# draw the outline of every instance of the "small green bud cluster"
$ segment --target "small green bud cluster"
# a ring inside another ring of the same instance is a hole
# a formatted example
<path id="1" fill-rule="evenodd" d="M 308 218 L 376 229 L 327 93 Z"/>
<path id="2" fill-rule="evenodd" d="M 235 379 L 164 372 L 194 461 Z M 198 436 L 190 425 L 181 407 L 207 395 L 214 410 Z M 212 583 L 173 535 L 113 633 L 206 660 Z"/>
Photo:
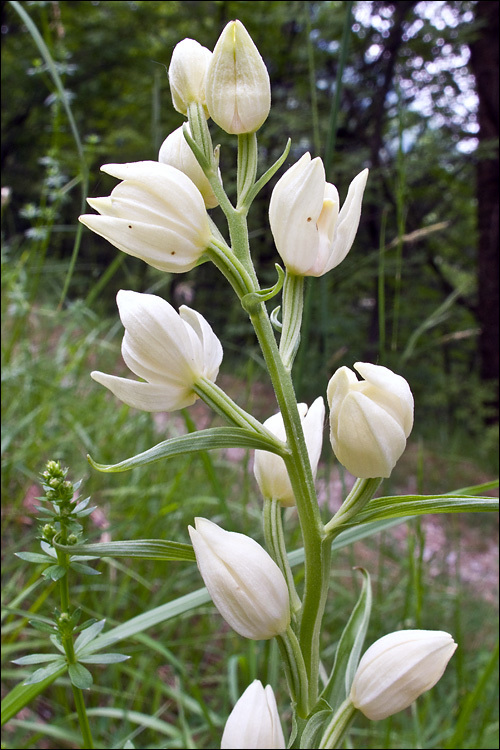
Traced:
<path id="1" fill-rule="evenodd" d="M 65 506 L 72 501 L 74 493 L 74 487 L 72 483 L 65 479 L 68 469 L 62 469 L 60 463 L 51 459 L 46 465 L 46 469 L 42 472 L 41 476 L 46 499 L 60 506 Z"/>

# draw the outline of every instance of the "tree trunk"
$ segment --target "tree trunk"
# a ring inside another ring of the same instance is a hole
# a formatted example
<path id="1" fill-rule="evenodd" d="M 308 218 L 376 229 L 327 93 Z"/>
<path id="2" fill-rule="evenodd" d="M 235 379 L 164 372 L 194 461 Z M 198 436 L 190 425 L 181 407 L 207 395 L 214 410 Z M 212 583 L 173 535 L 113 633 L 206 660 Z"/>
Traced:
<path id="1" fill-rule="evenodd" d="M 478 268 L 478 318 L 481 330 L 479 342 L 480 370 L 483 381 L 491 384 L 495 391 L 488 403 L 491 408 L 488 422 L 498 421 L 499 336 L 499 192 L 498 187 L 499 159 L 498 148 L 499 124 L 499 1 L 479 0 L 475 8 L 476 19 L 480 24 L 477 37 L 470 45 L 471 57 L 471 68 L 476 80 L 476 88 L 479 101 L 478 117 L 479 127 L 479 142 L 477 174 Z"/>

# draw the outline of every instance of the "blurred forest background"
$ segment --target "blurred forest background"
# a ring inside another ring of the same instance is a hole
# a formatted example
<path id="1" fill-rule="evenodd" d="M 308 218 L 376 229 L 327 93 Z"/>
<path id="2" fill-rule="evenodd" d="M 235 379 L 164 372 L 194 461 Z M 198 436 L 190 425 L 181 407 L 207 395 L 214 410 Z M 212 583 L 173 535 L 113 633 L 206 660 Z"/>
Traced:
<path id="1" fill-rule="evenodd" d="M 169 517 L 168 537 L 186 540 L 186 526 L 208 503 L 227 511 L 226 499 L 236 485 L 245 503 L 257 493 L 241 464 L 180 462 L 172 469 L 152 468 L 110 478 L 89 470 L 85 453 L 110 464 L 150 447 L 180 426 L 131 411 L 90 380 L 91 368 L 128 376 L 119 352 L 122 333 L 114 299 L 120 287 L 159 294 L 177 306 L 185 302 L 206 316 L 225 348 L 220 380 L 262 419 L 275 410 L 252 331 L 223 278 L 208 263 L 183 276 L 165 275 L 122 253 L 77 223 L 87 196 L 108 195 L 116 182 L 98 170 L 103 163 L 156 159 L 162 140 L 185 120 L 171 105 L 167 71 L 174 46 L 187 36 L 211 49 L 228 20 L 241 19 L 269 67 L 272 91 L 272 111 L 258 135 L 263 171 L 276 160 L 291 137 L 290 167 L 306 150 L 324 159 L 328 177 L 344 200 L 350 180 L 365 167 L 371 169 L 357 238 L 346 260 L 325 278 L 308 280 L 303 336 L 294 369 L 298 399 L 310 402 L 324 391 L 334 369 L 361 360 L 383 364 L 408 378 L 416 400 L 415 424 L 406 455 L 395 475 L 396 487 L 424 492 L 447 491 L 493 478 L 498 472 L 498 251 L 498 2 L 489 1 L 225 2 L 92 1 L 2 2 L 2 483 L 3 515 L 9 546 L 33 545 L 33 500 L 39 493 L 38 474 L 47 459 L 57 458 L 70 467 L 72 480 L 86 477 L 86 489 L 103 505 L 101 526 L 94 514 L 94 538 L 111 524 L 118 538 L 159 535 L 152 519 Z M 277 260 L 267 217 L 270 194 L 284 166 L 258 197 L 249 216 L 253 253 L 263 287 L 274 283 Z M 155 603 L 157 574 L 126 571 L 127 588 L 111 580 L 113 616 L 120 622 L 142 602 Z M 225 187 L 231 197 L 236 154 L 234 139 L 212 127 L 214 142 L 221 144 L 221 168 Z M 397 744 L 393 747 L 493 747 L 485 707 L 481 737 L 448 736 L 449 744 Z M 497 605 L 477 625 L 477 638 L 488 644 Z M 6 568 L 13 595 L 30 581 Z M 181 430 L 193 429 L 199 413 L 181 414 Z M 134 510 L 138 491 L 148 514 L 142 520 Z M 182 733 L 168 747 L 193 747 Z M 199 652 L 198 670 L 216 672 Z M 414 582 L 414 546 L 409 557 L 408 580 Z M 172 580 L 173 593 L 182 592 L 186 577 Z M 493 528 L 484 519 L 478 527 L 490 539 Z M 404 622 L 415 615 L 406 598 Z M 209 721 L 205 737 L 218 736 Z M 197 637 L 210 637 L 199 625 Z"/>

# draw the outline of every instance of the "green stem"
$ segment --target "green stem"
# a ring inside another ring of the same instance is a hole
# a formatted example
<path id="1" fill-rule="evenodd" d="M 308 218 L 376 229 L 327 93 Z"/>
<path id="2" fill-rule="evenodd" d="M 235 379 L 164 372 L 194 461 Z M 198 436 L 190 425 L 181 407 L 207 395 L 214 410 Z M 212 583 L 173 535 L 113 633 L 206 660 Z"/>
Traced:
<path id="1" fill-rule="evenodd" d="M 327 727 L 323 735 L 319 744 L 319 750 L 333 750 L 339 747 L 346 732 L 356 713 L 356 709 L 348 697 L 340 706 Z"/>
<path id="2" fill-rule="evenodd" d="M 211 407 L 215 412 L 223 416 L 234 425 L 241 428 L 250 429 L 274 443 L 280 450 L 281 455 L 288 455 L 287 446 L 283 443 L 265 427 L 254 417 L 233 401 L 227 393 L 213 382 L 207 378 L 200 376 L 192 388 L 207 405 Z"/>
<path id="3" fill-rule="evenodd" d="M 324 530 L 329 539 L 335 537 L 342 529 L 343 524 L 350 520 L 361 511 L 372 498 L 382 481 L 382 478 L 370 478 L 366 479 L 357 479 L 351 491 L 340 508 L 331 520 L 325 525 Z"/>
<path id="4" fill-rule="evenodd" d="M 94 744 L 84 700 L 82 690 L 72 683 L 72 689 L 81 732 L 83 740 L 82 746 L 91 750 L 94 748 Z M 68 580 L 69 562 L 69 554 L 56 548 L 59 564 L 66 568 L 66 574 L 59 580 L 62 612 L 69 615 L 69 584 Z M 64 649 L 67 661 L 69 665 L 73 665 L 77 663 L 77 659 L 75 653 L 72 632 L 65 632 L 62 629 L 61 635 L 62 645 Z M 61 543 L 66 544 L 67 530 L 65 525 L 61 524 Z"/>
<path id="5" fill-rule="evenodd" d="M 262 304 L 259 309 L 250 316 L 269 371 L 284 424 L 290 454 L 284 458 L 294 493 L 304 543 L 305 563 L 305 577 L 302 614 L 299 640 L 308 676 L 309 688 L 309 706 L 316 704 L 318 692 L 320 628 L 326 602 L 331 556 L 330 544 L 325 542 L 313 477 L 291 376 L 281 359 L 271 324 L 265 308 Z"/>
<path id="6" fill-rule="evenodd" d="M 238 156 L 237 179 L 237 210 L 245 203 L 247 196 L 254 185 L 257 169 L 258 154 L 257 147 L 257 137 L 255 132 L 253 133 L 238 134 Z"/>
<path id="7" fill-rule="evenodd" d="M 80 688 L 72 684 L 72 689 L 78 718 L 83 740 L 83 747 L 90 749 L 94 748 L 93 740 L 82 691 Z M 72 633 L 68 633 L 62 636 L 62 644 L 64 648 L 67 660 L 69 665 L 73 665 L 77 663 L 74 647 Z"/>
<path id="8" fill-rule="evenodd" d="M 292 700 L 296 705 L 297 714 L 304 719 L 309 713 L 312 707 L 309 701 L 308 679 L 307 672 L 299 643 L 295 634 L 289 625 L 286 632 L 276 637 L 278 643 L 285 667 L 285 671 Z"/>
<path id="9" fill-rule="evenodd" d="M 299 651 L 303 660 L 308 680 L 308 706 L 314 706 L 318 696 L 320 629 L 327 596 L 331 550 L 324 534 L 310 463 L 290 372 L 281 359 L 272 326 L 264 304 L 258 304 L 247 311 L 257 336 L 270 375 L 284 423 L 289 454 L 283 455 L 294 493 L 304 543 L 305 559 L 305 572 L 303 610 L 300 624 Z M 225 197 L 219 204 L 227 217 L 231 246 L 234 257 L 246 274 L 239 270 L 238 278 L 245 278 L 245 284 L 235 283 L 234 274 L 227 264 L 228 255 L 219 267 L 230 282 L 241 300 L 245 296 L 242 292 L 249 282 L 253 289 L 246 288 L 246 293 L 261 291 L 251 257 L 246 216 L 248 209 L 249 200 L 236 210 Z M 253 167 L 247 163 L 251 156 L 249 148 L 241 152 L 238 163 L 240 173 L 250 173 Z M 245 181 L 240 177 L 237 184 L 241 186 Z M 221 256 L 216 256 L 217 263 L 221 261 Z"/>
<path id="10" fill-rule="evenodd" d="M 82 734 L 83 742 L 82 746 L 88 750 L 92 750 L 94 746 L 92 734 L 83 696 L 82 690 L 73 685 L 72 687 L 76 710 L 78 715 L 80 728 Z"/>
<path id="11" fill-rule="evenodd" d="M 296 590 L 293 575 L 287 554 L 283 531 L 281 513 L 281 506 L 278 500 L 265 498 L 264 503 L 263 520 L 264 532 L 266 543 L 271 555 L 280 568 L 285 578 L 288 587 L 292 614 L 295 614 L 300 611 L 302 604 Z"/>

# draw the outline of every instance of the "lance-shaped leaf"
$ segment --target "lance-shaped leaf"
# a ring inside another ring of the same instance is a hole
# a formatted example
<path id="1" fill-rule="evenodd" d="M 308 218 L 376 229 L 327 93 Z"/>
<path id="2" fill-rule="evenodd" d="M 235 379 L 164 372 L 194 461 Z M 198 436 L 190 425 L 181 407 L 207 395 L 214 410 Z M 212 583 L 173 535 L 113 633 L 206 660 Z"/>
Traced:
<path id="1" fill-rule="evenodd" d="M 84 544 L 68 546 L 54 543 L 55 547 L 66 552 L 89 553 L 97 557 L 129 557 L 143 559 L 150 559 L 166 561 L 180 561 L 195 562 L 196 558 L 191 544 L 164 540 L 152 539 L 148 540 L 113 541 L 113 542 Z"/>
<path id="2" fill-rule="evenodd" d="M 366 570 L 358 568 L 364 577 L 361 593 L 338 644 L 334 664 L 330 678 L 322 694 L 322 698 L 328 702 L 334 712 L 346 698 L 350 691 L 353 678 L 357 668 L 367 629 L 371 612 L 372 598 L 370 576 Z"/>
<path id="3" fill-rule="evenodd" d="M 240 447 L 266 450 L 283 456 L 283 452 L 278 442 L 247 429 L 230 427 L 221 427 L 202 430 L 197 432 L 175 437 L 162 442 L 146 451 L 113 465 L 106 465 L 97 463 L 88 455 L 88 460 L 94 468 L 102 472 L 112 473 L 126 471 L 139 466 L 147 465 L 162 459 L 194 452 L 218 449 L 226 449 L 234 447 Z"/>
<path id="4" fill-rule="evenodd" d="M 349 526 L 395 518 L 406 517 L 427 514 L 475 512 L 484 512 L 499 511 L 499 499 L 488 497 L 484 497 L 441 495 L 409 495 L 407 496 L 390 496 L 372 499 L 367 505 L 363 511 L 359 513 L 353 521 L 349 521 L 340 528 L 348 528 Z"/>

